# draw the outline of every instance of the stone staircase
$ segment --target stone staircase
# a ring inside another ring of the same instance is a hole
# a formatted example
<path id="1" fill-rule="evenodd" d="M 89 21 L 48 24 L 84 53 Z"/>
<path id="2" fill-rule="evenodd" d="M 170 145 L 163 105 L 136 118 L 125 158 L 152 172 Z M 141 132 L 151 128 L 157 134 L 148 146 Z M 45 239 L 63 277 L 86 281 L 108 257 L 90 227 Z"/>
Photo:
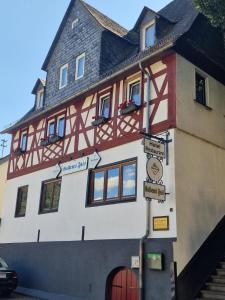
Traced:
<path id="1" fill-rule="evenodd" d="M 225 300 L 225 261 L 223 261 L 219 263 L 217 268 L 206 283 L 199 295 L 196 299 L 197 300 L 203 299 L 214 300 L 220 299 L 221 300 Z"/>

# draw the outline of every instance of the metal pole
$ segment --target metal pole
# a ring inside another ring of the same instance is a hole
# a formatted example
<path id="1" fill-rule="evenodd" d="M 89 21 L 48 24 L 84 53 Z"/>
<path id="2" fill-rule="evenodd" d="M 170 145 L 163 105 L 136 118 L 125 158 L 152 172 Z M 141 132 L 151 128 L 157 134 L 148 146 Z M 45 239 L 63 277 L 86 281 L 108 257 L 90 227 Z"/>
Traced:
<path id="1" fill-rule="evenodd" d="M 146 232 L 144 236 L 140 239 L 139 248 L 139 257 L 140 261 L 139 274 L 139 300 L 144 300 L 144 244 L 150 233 L 150 207 L 151 199 L 146 199 Z M 146 106 L 147 104 L 146 111 L 146 133 L 150 135 L 150 105 L 151 97 L 150 84 L 151 76 L 149 70 L 144 69 L 141 62 L 140 61 L 139 66 L 141 70 L 147 77 L 147 101 Z M 146 159 L 148 162 L 148 158 L 146 154 Z"/>

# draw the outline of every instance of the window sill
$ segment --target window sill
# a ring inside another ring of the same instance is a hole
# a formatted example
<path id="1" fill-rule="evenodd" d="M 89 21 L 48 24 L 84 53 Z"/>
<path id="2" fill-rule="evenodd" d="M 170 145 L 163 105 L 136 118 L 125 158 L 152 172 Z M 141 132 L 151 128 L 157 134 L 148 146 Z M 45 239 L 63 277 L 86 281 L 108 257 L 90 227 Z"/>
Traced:
<path id="1" fill-rule="evenodd" d="M 25 151 L 27 150 L 23 150 L 19 148 L 15 150 L 14 153 L 15 155 L 19 156 L 27 152 Z"/>
<path id="2" fill-rule="evenodd" d="M 25 217 L 25 214 L 21 215 L 15 215 L 15 218 L 21 218 Z"/>
<path id="3" fill-rule="evenodd" d="M 129 198 L 121 200 L 109 200 L 104 202 L 88 203 L 86 206 L 86 208 L 96 207 L 103 206 L 118 204 L 130 203 L 131 202 L 136 202 L 136 197 L 132 197 L 130 198 Z"/>
<path id="4" fill-rule="evenodd" d="M 58 212 L 58 209 L 50 209 L 52 210 L 40 211 L 39 210 L 39 215 L 51 213 L 55 213 Z"/>
<path id="5" fill-rule="evenodd" d="M 196 104 L 201 106 L 202 107 L 203 107 L 208 110 L 210 111 L 213 109 L 211 107 L 205 104 L 200 103 L 198 100 L 194 99 L 194 101 Z"/>
<path id="6" fill-rule="evenodd" d="M 126 107 L 121 109 L 120 111 L 121 115 L 124 115 L 131 114 L 131 113 L 140 109 L 141 105 L 137 105 L 133 103 L 132 104 L 128 104 Z"/>
<path id="7" fill-rule="evenodd" d="M 108 120 L 110 118 L 101 117 L 99 117 L 94 121 L 92 123 L 93 126 L 97 126 L 103 124 L 105 124 Z"/>
<path id="8" fill-rule="evenodd" d="M 41 141 L 40 145 L 44 147 L 49 146 L 47 145 L 51 145 L 57 143 L 57 142 L 62 140 L 64 137 L 54 136 L 53 137 L 49 137 L 46 139 Z"/>

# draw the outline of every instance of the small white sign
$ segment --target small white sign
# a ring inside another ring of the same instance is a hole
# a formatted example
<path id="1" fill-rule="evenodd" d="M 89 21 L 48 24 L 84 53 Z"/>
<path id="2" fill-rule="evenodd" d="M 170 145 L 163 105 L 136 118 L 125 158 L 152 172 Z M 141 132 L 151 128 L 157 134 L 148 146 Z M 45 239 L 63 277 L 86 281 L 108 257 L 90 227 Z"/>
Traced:
<path id="1" fill-rule="evenodd" d="M 144 139 L 144 152 L 151 155 L 156 156 L 162 159 L 165 157 L 165 144 L 152 140 L 148 139 Z"/>
<path id="2" fill-rule="evenodd" d="M 148 199 L 153 199 L 161 201 L 165 201 L 166 199 L 166 190 L 164 185 L 161 185 L 149 182 L 144 182 L 144 197 Z"/>
<path id="3" fill-rule="evenodd" d="M 136 269 L 134 268 L 139 268 L 140 266 L 140 261 L 139 256 L 132 256 L 131 259 L 131 268 Z"/>
<path id="4" fill-rule="evenodd" d="M 94 152 L 93 154 L 89 156 L 88 164 L 88 168 L 91 169 L 92 169 L 96 168 L 99 163 L 101 159 L 101 158 L 97 152 Z"/>
<path id="5" fill-rule="evenodd" d="M 147 173 L 150 179 L 156 182 L 160 181 L 162 179 L 163 175 L 163 167 L 161 161 L 154 157 L 152 157 L 148 160 L 147 164 L 146 169 L 147 167 Z"/>
<path id="6" fill-rule="evenodd" d="M 73 173 L 79 172 L 87 169 L 88 167 L 88 159 L 89 158 L 86 157 L 82 158 L 70 161 L 70 162 L 65 163 L 61 165 L 61 169 L 62 169 L 61 173 L 62 177 L 63 175 L 67 175 Z"/>

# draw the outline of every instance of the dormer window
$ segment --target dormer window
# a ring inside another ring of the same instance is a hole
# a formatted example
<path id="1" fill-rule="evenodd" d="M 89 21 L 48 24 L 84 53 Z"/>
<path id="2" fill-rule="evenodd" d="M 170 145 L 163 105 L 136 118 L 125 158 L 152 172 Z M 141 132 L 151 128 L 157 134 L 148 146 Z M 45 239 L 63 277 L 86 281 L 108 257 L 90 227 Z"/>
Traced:
<path id="1" fill-rule="evenodd" d="M 38 92 L 36 96 L 36 108 L 39 109 L 43 107 L 44 94 L 44 90 L 42 90 Z"/>
<path id="2" fill-rule="evenodd" d="M 84 76 L 85 66 L 85 53 L 84 53 L 80 55 L 76 58 L 76 67 L 75 80 L 77 80 L 83 77 Z"/>
<path id="3" fill-rule="evenodd" d="M 60 89 L 66 86 L 68 82 L 68 64 L 63 65 L 60 69 L 60 78 L 59 87 Z"/>
<path id="4" fill-rule="evenodd" d="M 144 26 L 142 34 L 142 50 L 143 50 L 152 46 L 155 44 L 156 34 L 155 21 L 154 21 Z"/>

